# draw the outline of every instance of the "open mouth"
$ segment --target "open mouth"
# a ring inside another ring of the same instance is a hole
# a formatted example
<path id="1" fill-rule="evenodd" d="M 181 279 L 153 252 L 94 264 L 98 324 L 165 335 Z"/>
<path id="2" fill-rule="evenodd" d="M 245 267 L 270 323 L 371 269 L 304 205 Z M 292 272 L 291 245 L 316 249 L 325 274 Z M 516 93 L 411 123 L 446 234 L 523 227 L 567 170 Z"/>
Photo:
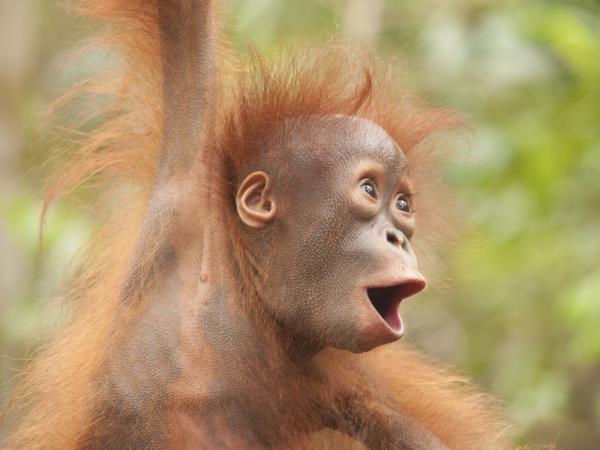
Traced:
<path id="1" fill-rule="evenodd" d="M 418 280 L 412 280 L 401 284 L 384 287 L 373 287 L 367 289 L 367 296 L 375 309 L 392 330 L 398 333 L 402 331 L 403 325 L 399 313 L 399 305 L 402 300 L 419 292 L 425 287 L 424 281 Z"/>

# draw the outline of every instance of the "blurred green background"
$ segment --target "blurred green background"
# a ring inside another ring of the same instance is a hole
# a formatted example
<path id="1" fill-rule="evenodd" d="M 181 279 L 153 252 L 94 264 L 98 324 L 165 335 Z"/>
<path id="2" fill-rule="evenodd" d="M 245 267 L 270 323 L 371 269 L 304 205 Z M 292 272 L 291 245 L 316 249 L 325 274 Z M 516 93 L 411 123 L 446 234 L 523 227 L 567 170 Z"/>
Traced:
<path id="1" fill-rule="evenodd" d="M 518 443 L 555 443 L 558 448 L 597 449 L 600 438 L 600 1 L 382 0 L 228 0 L 225 4 L 229 34 L 238 44 L 250 40 L 268 54 L 279 44 L 322 40 L 336 32 L 375 46 L 381 56 L 397 58 L 405 68 L 405 81 L 433 100 L 469 114 L 477 132 L 476 144 L 451 162 L 446 172 L 463 206 L 467 234 L 459 238 L 439 275 L 445 284 L 409 307 L 409 338 L 440 361 L 454 364 L 504 401 Z M 64 269 L 95 224 L 81 197 L 59 203 L 50 214 L 43 254 L 38 254 L 38 220 L 43 169 L 39 164 L 49 155 L 50 145 L 35 128 L 44 106 L 70 85 L 107 61 L 106 55 L 92 54 L 70 65 L 67 58 L 89 27 L 62 8 L 57 0 L 0 0 L 0 397 L 5 395 L 13 368 L 18 367 L 31 342 L 40 335 L 39 315 L 50 297 L 58 295 Z"/>

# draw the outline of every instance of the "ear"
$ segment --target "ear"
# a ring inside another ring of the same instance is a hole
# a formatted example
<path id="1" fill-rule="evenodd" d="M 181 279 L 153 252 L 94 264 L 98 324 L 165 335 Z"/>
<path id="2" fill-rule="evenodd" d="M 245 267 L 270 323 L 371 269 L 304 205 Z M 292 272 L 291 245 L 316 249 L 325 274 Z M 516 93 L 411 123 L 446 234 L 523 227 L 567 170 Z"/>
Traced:
<path id="1" fill-rule="evenodd" d="M 249 174 L 242 183 L 237 193 L 236 199 L 237 211 L 239 216 L 243 223 L 252 228 L 260 228 L 266 225 L 275 218 L 276 210 L 276 205 L 272 198 L 270 190 L 271 180 L 268 174 L 262 171 Z"/>

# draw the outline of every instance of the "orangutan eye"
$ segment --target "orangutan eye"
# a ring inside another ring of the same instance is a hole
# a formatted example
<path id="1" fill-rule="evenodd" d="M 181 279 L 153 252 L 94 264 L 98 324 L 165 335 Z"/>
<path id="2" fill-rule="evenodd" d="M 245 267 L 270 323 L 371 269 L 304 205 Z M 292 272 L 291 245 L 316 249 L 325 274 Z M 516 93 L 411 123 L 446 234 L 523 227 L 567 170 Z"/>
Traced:
<path id="1" fill-rule="evenodd" d="M 377 195 L 374 183 L 370 180 L 367 179 L 362 182 L 360 186 L 361 189 L 373 198 L 376 199 Z"/>
<path id="2" fill-rule="evenodd" d="M 400 195 L 399 195 L 396 201 L 396 208 L 401 211 L 406 212 L 411 212 L 411 208 L 409 199 L 407 195 L 403 194 L 402 194 Z"/>

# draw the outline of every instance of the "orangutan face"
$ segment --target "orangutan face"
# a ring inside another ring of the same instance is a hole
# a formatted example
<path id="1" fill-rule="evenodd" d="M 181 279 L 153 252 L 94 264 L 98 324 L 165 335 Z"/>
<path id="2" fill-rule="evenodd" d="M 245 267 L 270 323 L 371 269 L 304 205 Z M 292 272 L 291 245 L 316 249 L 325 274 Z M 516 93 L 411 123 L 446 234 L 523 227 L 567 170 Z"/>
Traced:
<path id="1" fill-rule="evenodd" d="M 415 230 L 415 215 L 413 210 L 407 158 L 384 130 L 371 122 L 356 118 L 333 116 L 326 118 L 293 121 L 284 127 L 278 155 L 260 171 L 250 174 L 238 191 L 238 211 L 243 221 L 260 233 L 260 228 L 268 223 L 271 228 L 271 246 L 264 269 L 265 274 L 261 297 L 268 311 L 285 330 L 297 337 L 295 341 L 359 352 L 399 339 L 404 331 L 399 312 L 399 302 L 425 288 L 425 279 L 417 269 L 417 261 L 410 242 Z"/>

